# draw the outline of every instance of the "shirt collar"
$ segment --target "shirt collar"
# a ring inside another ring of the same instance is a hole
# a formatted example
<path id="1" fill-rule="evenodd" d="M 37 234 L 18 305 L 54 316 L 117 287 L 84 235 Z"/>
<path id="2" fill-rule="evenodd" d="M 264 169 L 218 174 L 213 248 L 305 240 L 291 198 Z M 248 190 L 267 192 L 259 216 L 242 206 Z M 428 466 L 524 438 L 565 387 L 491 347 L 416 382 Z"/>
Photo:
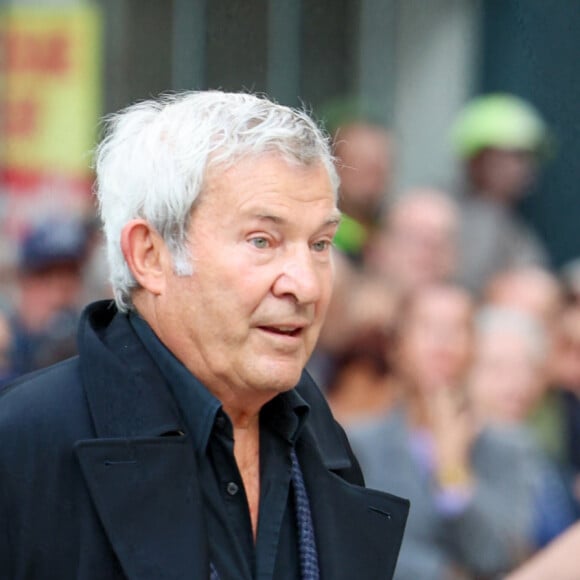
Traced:
<path id="1" fill-rule="evenodd" d="M 149 353 L 157 364 L 162 374 L 167 381 L 180 409 L 187 428 L 191 435 L 196 451 L 205 452 L 216 418 L 221 412 L 221 402 L 182 364 L 160 340 L 146 321 L 138 313 L 132 312 L 128 315 L 130 323 Z M 311 407 L 296 390 L 292 389 L 276 396 L 263 407 L 260 414 L 261 422 L 288 442 L 293 445 L 299 436 Z"/>
<path id="2" fill-rule="evenodd" d="M 289 443 L 293 445 L 299 437 L 310 410 L 310 406 L 295 389 L 281 393 L 275 397 L 262 408 L 260 418 L 262 424 L 268 427 L 279 435 Z"/>

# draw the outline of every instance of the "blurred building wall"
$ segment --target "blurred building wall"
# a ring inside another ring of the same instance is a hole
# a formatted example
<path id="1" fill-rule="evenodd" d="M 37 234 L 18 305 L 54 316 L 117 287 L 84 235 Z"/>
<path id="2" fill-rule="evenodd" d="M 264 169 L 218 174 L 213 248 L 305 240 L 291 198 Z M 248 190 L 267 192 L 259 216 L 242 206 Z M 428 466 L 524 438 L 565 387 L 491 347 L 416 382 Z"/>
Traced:
<path id="1" fill-rule="evenodd" d="M 509 91 L 531 101 L 545 117 L 553 133 L 554 145 L 552 155 L 547 161 L 536 189 L 523 205 L 522 210 L 530 219 L 545 239 L 556 266 L 580 254 L 580 237 L 577 232 L 580 218 L 580 5 L 577 1 L 561 0 L 485 0 L 483 19 L 483 49 L 481 75 L 479 87 L 483 91 Z"/>
<path id="2" fill-rule="evenodd" d="M 397 14 L 394 87 L 394 124 L 401 143 L 399 189 L 415 185 L 433 184 L 442 187 L 452 187 L 457 172 L 454 157 L 447 138 L 449 127 L 458 111 L 472 92 L 477 78 L 477 68 L 480 46 L 480 2 L 476 0 L 400 0 L 397 4 Z"/>

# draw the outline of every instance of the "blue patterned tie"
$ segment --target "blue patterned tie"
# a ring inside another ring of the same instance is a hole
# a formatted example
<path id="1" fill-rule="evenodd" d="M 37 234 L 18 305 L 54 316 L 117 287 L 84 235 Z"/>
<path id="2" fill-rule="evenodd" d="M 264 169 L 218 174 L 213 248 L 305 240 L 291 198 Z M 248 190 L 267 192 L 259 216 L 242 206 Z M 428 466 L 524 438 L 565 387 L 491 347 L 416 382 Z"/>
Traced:
<path id="1" fill-rule="evenodd" d="M 209 580 L 219 580 L 219 576 L 216 569 L 215 568 L 214 564 L 211 562 L 210 563 L 210 573 Z"/>
<path id="2" fill-rule="evenodd" d="M 319 580 L 319 570 L 317 550 L 314 533 L 314 529 L 309 501 L 301 469 L 298 460 L 295 449 L 291 448 L 291 476 L 294 489 L 296 516 L 298 531 L 298 539 L 302 580 Z"/>
<path id="3" fill-rule="evenodd" d="M 302 580 L 319 580 L 319 571 L 317 550 L 314 533 L 314 529 L 309 501 L 302 473 L 295 450 L 293 447 L 291 450 L 291 478 L 294 490 L 296 519 L 298 531 L 298 539 L 300 563 L 301 575 Z M 210 565 L 210 580 L 219 580 L 219 576 L 212 562 Z"/>

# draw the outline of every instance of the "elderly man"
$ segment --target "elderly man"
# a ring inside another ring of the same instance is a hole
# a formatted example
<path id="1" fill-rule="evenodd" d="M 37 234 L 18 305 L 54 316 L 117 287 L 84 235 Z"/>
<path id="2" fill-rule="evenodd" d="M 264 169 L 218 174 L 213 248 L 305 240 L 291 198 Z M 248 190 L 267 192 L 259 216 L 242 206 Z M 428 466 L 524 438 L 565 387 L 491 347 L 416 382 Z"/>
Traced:
<path id="1" fill-rule="evenodd" d="M 326 578 L 331 579 L 392 577 L 408 508 L 408 501 L 363 488 L 359 467 L 319 391 L 303 370 L 316 340 L 330 298 L 333 273 L 331 243 L 339 218 L 335 203 L 337 182 L 326 140 L 307 115 L 254 96 L 208 92 L 179 95 L 130 107 L 110 120 L 107 135 L 97 152 L 97 190 L 106 238 L 116 305 L 105 302 L 89 305 L 79 325 L 79 357 L 45 370 L 5 389 L 0 402 L 0 570 L 5 578 L 164 579 Z"/>

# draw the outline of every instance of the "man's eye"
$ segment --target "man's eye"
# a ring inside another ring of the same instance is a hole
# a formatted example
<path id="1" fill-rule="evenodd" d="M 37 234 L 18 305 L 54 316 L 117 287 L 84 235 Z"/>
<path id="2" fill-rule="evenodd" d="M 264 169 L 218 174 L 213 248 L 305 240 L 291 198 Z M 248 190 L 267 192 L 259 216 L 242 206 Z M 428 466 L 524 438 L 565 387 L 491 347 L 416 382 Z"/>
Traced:
<path id="1" fill-rule="evenodd" d="M 264 237 L 255 237 L 250 239 L 250 243 L 259 249 L 266 249 L 269 245 L 269 244 L 268 240 Z"/>
<path id="2" fill-rule="evenodd" d="M 328 240 L 322 240 L 312 244 L 314 251 L 319 252 L 323 252 L 330 248 L 331 244 L 332 243 Z"/>

